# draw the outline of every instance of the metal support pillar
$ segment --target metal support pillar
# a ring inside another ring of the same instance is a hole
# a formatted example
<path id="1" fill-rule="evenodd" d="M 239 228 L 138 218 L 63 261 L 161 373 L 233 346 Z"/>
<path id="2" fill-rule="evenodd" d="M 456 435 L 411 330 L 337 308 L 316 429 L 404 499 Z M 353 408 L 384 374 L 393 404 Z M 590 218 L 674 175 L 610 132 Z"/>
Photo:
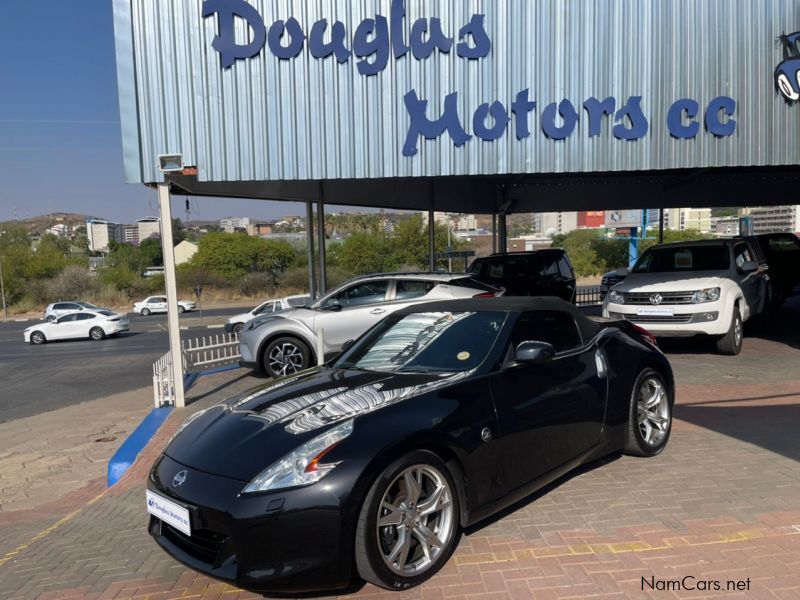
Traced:
<path id="1" fill-rule="evenodd" d="M 0 295 L 2 299 L 3 316 L 4 320 L 8 320 L 8 317 L 6 301 L 4 285 L 4 280 L 3 275 L 2 264 L 4 257 L 0 255 Z"/>
<path id="2" fill-rule="evenodd" d="M 183 374 L 183 360 L 180 337 L 177 288 L 173 237 L 172 230 L 172 215 L 170 199 L 169 183 L 160 183 L 158 187 L 158 197 L 160 212 L 161 241 L 164 264 L 165 282 L 167 302 L 169 343 L 172 359 L 173 379 L 175 394 L 175 406 L 182 409 L 185 405 L 185 398 Z"/>
<path id="3" fill-rule="evenodd" d="M 506 253 L 508 250 L 508 242 L 507 221 L 506 214 L 503 213 L 499 215 L 499 226 L 498 245 L 499 247 L 498 252 L 502 253 Z"/>
<path id="4" fill-rule="evenodd" d="M 629 268 L 632 268 L 636 263 L 638 259 L 639 243 L 639 227 L 634 227 L 630 229 L 629 250 Z"/>
<path id="5" fill-rule="evenodd" d="M 429 260 L 429 271 L 433 273 L 436 269 L 435 250 L 435 215 L 432 204 L 428 212 L 428 216 Z"/>
<path id="6" fill-rule="evenodd" d="M 659 208 L 659 228 L 658 243 L 663 245 L 664 241 L 664 234 L 665 216 L 665 212 L 664 208 Z"/>
<path id="7" fill-rule="evenodd" d="M 318 248 L 319 270 L 319 290 L 320 296 L 324 295 L 327 291 L 327 277 L 326 252 L 325 217 L 323 187 L 322 181 L 320 182 L 319 189 L 319 195 L 317 203 L 317 208 Z"/>
<path id="8" fill-rule="evenodd" d="M 316 297 L 317 293 L 316 276 L 314 246 L 314 238 L 313 205 L 311 201 L 306 201 L 306 230 L 309 281 L 309 292 L 312 302 Z"/>
<path id="9" fill-rule="evenodd" d="M 492 252 L 493 254 L 498 252 L 497 235 L 497 215 L 493 213 L 492 218 Z"/>

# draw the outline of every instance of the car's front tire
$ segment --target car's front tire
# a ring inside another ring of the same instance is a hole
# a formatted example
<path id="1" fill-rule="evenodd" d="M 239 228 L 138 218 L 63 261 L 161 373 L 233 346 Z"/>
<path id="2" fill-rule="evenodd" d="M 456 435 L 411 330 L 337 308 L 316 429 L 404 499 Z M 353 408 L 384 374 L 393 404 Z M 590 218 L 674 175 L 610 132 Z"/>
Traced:
<path id="1" fill-rule="evenodd" d="M 55 320 L 56 322 L 56 317 L 52 315 L 46 317 L 46 322 L 51 323 L 53 323 Z"/>
<path id="2" fill-rule="evenodd" d="M 673 400 L 670 395 L 670 390 L 663 376 L 652 368 L 646 368 L 636 378 L 631 394 L 629 415 L 624 448 L 625 453 L 634 456 L 651 457 L 661 453 L 669 440 L 672 424 Z"/>
<path id="3" fill-rule="evenodd" d="M 46 337 L 42 332 L 38 331 L 33 331 L 30 336 L 30 343 L 34 345 L 40 345 L 46 343 Z"/>
<path id="4" fill-rule="evenodd" d="M 186 308 L 184 306 L 180 305 L 178 307 L 178 313 L 181 314 L 185 313 L 186 312 Z"/>
<path id="5" fill-rule="evenodd" d="M 716 345 L 717 350 L 720 354 L 734 356 L 740 354 L 742 349 L 744 333 L 743 323 L 739 309 L 735 307 L 728 332 L 717 340 Z"/>
<path id="6" fill-rule="evenodd" d="M 148 317 L 151 313 L 150 309 L 146 308 L 143 308 L 140 312 L 141 316 Z"/>
<path id="7" fill-rule="evenodd" d="M 355 551 L 357 571 L 361 578 L 380 587 L 392 590 L 403 590 L 419 585 L 436 574 L 449 559 L 457 546 L 460 536 L 460 516 L 459 494 L 449 469 L 439 457 L 427 451 L 417 451 L 406 455 L 389 465 L 374 482 L 363 503 L 356 529 Z"/>
<path id="8" fill-rule="evenodd" d="M 291 375 L 309 368 L 311 364 L 311 352 L 307 344 L 296 338 L 287 336 L 278 338 L 270 342 L 264 351 L 262 358 L 262 365 L 265 372 L 270 376 L 274 378 Z"/>
<path id="9" fill-rule="evenodd" d="M 106 337 L 105 333 L 103 329 L 99 327 L 94 327 L 90 330 L 89 335 L 90 339 L 94 341 L 98 341 L 102 340 Z"/>

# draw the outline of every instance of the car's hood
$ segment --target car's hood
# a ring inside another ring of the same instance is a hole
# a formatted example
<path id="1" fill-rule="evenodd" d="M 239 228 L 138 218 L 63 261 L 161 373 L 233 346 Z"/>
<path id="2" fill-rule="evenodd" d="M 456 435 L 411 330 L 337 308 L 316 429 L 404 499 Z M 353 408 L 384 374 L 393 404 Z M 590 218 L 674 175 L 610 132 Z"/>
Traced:
<path id="1" fill-rule="evenodd" d="M 172 442 L 166 450 L 167 456 L 187 466 L 209 473 L 248 482 L 271 464 L 336 423 L 361 416 L 448 384 L 461 377 L 442 378 L 436 375 L 419 374 L 397 375 L 358 371 L 347 371 L 321 368 L 307 371 L 296 376 L 278 380 L 226 401 L 211 408 L 192 421 Z M 353 436 L 358 434 L 357 421 Z"/>
<path id="2" fill-rule="evenodd" d="M 720 287 L 722 280 L 727 277 L 727 272 L 699 271 L 691 273 L 680 274 L 664 273 L 643 273 L 631 274 L 622 282 L 612 288 L 618 292 L 687 292 L 716 287 Z"/>

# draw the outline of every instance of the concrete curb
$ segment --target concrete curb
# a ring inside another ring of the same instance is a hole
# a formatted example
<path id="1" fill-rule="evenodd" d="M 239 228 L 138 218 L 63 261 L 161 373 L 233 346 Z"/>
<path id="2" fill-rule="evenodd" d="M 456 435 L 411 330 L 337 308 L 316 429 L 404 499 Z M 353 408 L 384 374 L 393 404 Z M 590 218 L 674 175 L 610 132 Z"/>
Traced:
<path id="1" fill-rule="evenodd" d="M 193 386 L 200 377 L 221 373 L 234 370 L 241 368 L 238 364 L 234 365 L 229 365 L 215 368 L 200 372 L 187 375 L 184 378 L 184 388 L 186 392 Z"/>
<path id="2" fill-rule="evenodd" d="M 109 461 L 107 479 L 107 486 L 111 487 L 118 482 L 150 440 L 171 413 L 174 407 L 162 407 L 153 410 L 148 414 L 134 431 L 123 443 Z"/>

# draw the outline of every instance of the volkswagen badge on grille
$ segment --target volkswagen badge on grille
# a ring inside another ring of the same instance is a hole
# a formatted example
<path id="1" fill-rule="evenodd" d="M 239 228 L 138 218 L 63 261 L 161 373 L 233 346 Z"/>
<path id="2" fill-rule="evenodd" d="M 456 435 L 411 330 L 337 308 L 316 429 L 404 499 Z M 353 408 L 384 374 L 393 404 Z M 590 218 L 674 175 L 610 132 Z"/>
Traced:
<path id="1" fill-rule="evenodd" d="M 649 299 L 651 304 L 654 305 L 659 305 L 661 304 L 663 300 L 663 296 L 660 294 L 656 293 L 656 294 L 651 295 Z"/>

